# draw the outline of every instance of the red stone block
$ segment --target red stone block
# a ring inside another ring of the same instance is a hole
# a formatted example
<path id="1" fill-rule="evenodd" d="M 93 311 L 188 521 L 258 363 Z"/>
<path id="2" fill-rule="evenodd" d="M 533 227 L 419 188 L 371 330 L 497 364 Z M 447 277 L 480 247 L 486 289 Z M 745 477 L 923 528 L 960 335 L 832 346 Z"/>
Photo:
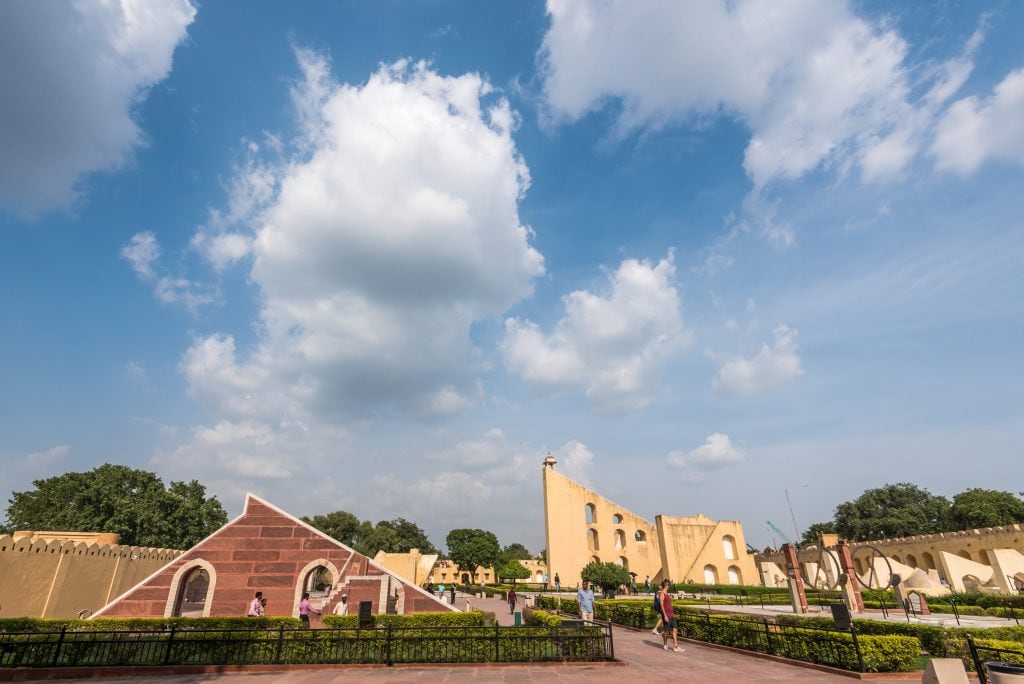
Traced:
<path id="1" fill-rule="evenodd" d="M 249 578 L 247 584 L 250 587 L 255 587 L 289 586 L 295 586 L 294 576 L 290 575 L 257 575 Z"/>
<path id="2" fill-rule="evenodd" d="M 259 537 L 264 538 L 289 538 L 293 536 L 293 527 L 264 527 L 260 529 Z"/>
<path id="3" fill-rule="evenodd" d="M 299 568 L 297 563 L 293 562 L 279 562 L 275 563 L 254 563 L 251 570 L 251 574 L 276 573 L 290 573 L 294 574 L 298 572 Z"/>
<path id="4" fill-rule="evenodd" d="M 233 552 L 232 560 L 239 561 L 243 560 L 266 561 L 276 561 L 280 559 L 282 552 L 274 550 L 239 550 Z"/>

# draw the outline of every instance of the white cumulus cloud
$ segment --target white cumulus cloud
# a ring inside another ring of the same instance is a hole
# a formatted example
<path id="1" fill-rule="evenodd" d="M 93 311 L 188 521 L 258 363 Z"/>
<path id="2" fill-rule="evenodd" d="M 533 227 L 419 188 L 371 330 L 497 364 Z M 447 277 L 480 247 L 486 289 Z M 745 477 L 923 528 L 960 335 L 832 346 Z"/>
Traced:
<path id="1" fill-rule="evenodd" d="M 754 185 L 754 198 L 773 182 L 796 179 L 816 169 L 857 170 L 866 182 L 880 182 L 899 176 L 926 142 L 931 126 L 946 101 L 964 84 L 973 67 L 972 55 L 983 39 L 987 16 L 964 46 L 963 53 L 938 64 L 909 65 L 907 43 L 888 22 L 863 19 L 843 0 L 780 3 L 755 0 L 630 1 L 548 0 L 551 23 L 540 53 L 546 98 L 553 120 L 575 119 L 614 100 L 619 106 L 619 131 L 725 116 L 742 119 L 752 131 L 742 164 Z M 968 103 L 949 126 L 952 131 L 978 118 L 976 103 Z M 764 234 L 784 246 L 792 241 L 784 228 Z M 764 210 L 753 201 L 753 213 Z"/>
<path id="2" fill-rule="evenodd" d="M 713 433 L 707 437 L 705 442 L 701 445 L 688 452 L 675 451 L 668 453 L 667 462 L 670 467 L 684 471 L 688 480 L 696 482 L 704 479 L 707 472 L 718 469 L 729 464 L 739 462 L 745 458 L 745 454 L 733 444 L 728 435 L 720 433 Z"/>
<path id="3" fill-rule="evenodd" d="M 774 341 L 770 344 L 764 343 L 758 353 L 750 358 L 739 357 L 728 360 L 721 365 L 718 371 L 718 375 L 713 384 L 716 390 L 728 394 L 755 395 L 777 387 L 803 374 L 796 339 L 799 332 L 784 325 L 780 325 L 773 330 Z"/>
<path id="4" fill-rule="evenodd" d="M 974 172 L 987 160 L 991 159 L 1024 165 L 1024 69 L 1018 69 L 1007 75 L 987 98 L 967 97 L 952 104 L 937 125 L 935 140 L 931 150 L 935 158 L 937 168 L 964 173 Z"/>
<path id="5" fill-rule="evenodd" d="M 134 149 L 144 142 L 144 135 L 132 115 L 135 107 L 145 98 L 148 88 L 166 78 L 171 70 L 173 53 L 196 15 L 196 8 L 187 0 L 170 0 L 158 2 L 128 0 L 49 2 L 11 0 L 0 5 L 0 82 L 4 85 L 0 115 L 0 202 L 29 214 L 66 206 L 74 199 L 77 184 L 88 172 L 114 170 L 126 165 Z"/>
<path id="6" fill-rule="evenodd" d="M 656 264 L 634 259 L 624 260 L 615 272 L 609 273 L 610 287 L 606 292 L 575 291 L 563 297 L 565 313 L 550 335 L 545 335 L 533 321 L 510 318 L 505 321 L 505 335 L 501 344 L 506 366 L 534 385 L 550 390 L 569 388 L 583 388 L 589 401 L 597 407 L 609 410 L 642 408 L 659 389 L 655 376 L 665 361 L 688 343 L 690 336 L 682 323 L 681 298 L 676 288 L 674 259 L 671 254 Z"/>

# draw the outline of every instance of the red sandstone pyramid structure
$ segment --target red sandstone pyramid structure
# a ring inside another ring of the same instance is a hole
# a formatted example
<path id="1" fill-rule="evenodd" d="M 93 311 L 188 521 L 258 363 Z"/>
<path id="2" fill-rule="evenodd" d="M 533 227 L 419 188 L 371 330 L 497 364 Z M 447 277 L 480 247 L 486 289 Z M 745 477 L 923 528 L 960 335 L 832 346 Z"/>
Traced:
<path id="1" fill-rule="evenodd" d="M 368 558 L 264 500 L 250 493 L 246 497 L 244 512 L 202 541 L 96 612 L 92 617 L 170 617 L 182 614 L 182 603 L 191 599 L 184 595 L 193 573 L 206 572 L 208 584 L 201 610 L 203 616 L 223 617 L 244 615 L 256 591 L 261 591 L 267 602 L 266 614 L 272 616 L 297 616 L 302 591 L 308 590 L 311 574 L 324 567 L 334 581 L 328 593 L 316 599 L 325 614 L 331 612 L 344 593 L 353 614 L 364 600 L 372 603 L 372 613 L 385 613 L 389 605 L 397 613 L 442 612 L 454 609 L 406 580 L 391 573 Z"/>

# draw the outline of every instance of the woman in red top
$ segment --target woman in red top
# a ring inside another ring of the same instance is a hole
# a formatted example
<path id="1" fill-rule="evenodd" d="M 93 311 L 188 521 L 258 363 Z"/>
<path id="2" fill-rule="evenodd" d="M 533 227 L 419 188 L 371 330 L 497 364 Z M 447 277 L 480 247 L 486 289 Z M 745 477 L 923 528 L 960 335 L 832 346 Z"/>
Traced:
<path id="1" fill-rule="evenodd" d="M 664 621 L 664 630 L 662 633 L 664 650 L 670 650 L 668 643 L 669 632 L 671 635 L 673 643 L 672 651 L 681 652 L 685 650 L 678 646 L 677 634 L 678 628 L 678 623 L 674 615 L 669 588 L 670 589 L 671 584 L 670 580 L 666 579 L 662 582 L 661 600 L 662 614 Z"/>

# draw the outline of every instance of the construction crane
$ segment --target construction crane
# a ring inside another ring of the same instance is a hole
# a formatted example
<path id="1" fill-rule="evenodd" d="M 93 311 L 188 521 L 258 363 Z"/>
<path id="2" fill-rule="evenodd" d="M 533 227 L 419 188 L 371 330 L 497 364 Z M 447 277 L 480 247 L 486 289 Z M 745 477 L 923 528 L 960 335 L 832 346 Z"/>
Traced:
<path id="1" fill-rule="evenodd" d="M 767 524 L 774 532 L 778 534 L 781 539 L 786 543 L 789 543 L 795 545 L 791 540 L 785 533 L 769 520 L 768 519 Z"/>

